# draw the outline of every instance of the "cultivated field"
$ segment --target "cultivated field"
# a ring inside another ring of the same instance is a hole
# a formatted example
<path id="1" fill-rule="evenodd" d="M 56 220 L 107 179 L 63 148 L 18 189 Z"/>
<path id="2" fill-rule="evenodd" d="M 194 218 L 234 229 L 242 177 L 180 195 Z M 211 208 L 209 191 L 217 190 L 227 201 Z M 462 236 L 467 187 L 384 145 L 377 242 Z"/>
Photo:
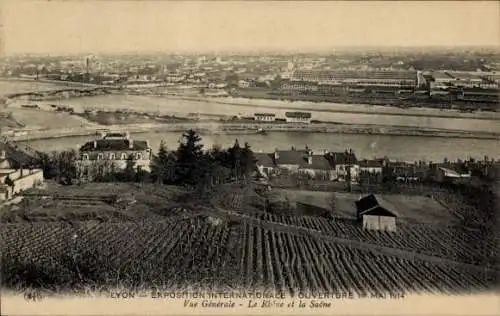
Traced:
<path id="1" fill-rule="evenodd" d="M 489 231 L 469 228 L 452 221 L 442 223 L 434 222 L 432 226 L 428 221 L 423 223 L 415 222 L 414 218 L 418 218 L 418 211 L 414 216 L 408 211 L 404 211 L 402 218 L 397 224 L 397 232 L 392 233 L 368 231 L 363 229 L 359 222 L 355 221 L 355 209 L 354 202 L 359 196 L 352 194 L 335 193 L 335 202 L 334 219 L 330 219 L 324 216 L 304 215 L 296 211 L 280 214 L 266 212 L 262 205 L 259 210 L 254 207 L 249 211 L 247 200 L 257 200 L 254 196 L 250 195 L 252 190 L 247 189 L 238 191 L 235 189 L 218 198 L 227 202 L 222 206 L 238 213 L 269 222 L 304 228 L 321 233 L 325 236 L 357 241 L 375 246 L 381 246 L 453 260 L 466 263 L 481 264 L 488 264 L 500 267 L 500 239 Z M 310 202 L 315 196 L 317 200 L 316 204 L 320 205 L 332 197 L 333 193 L 324 193 L 303 191 L 297 195 L 295 190 L 275 190 L 288 196 L 292 200 L 303 195 L 307 195 Z M 404 214 L 413 220 L 405 221 Z M 451 212 L 449 219 L 455 218 Z M 430 205 L 435 205 L 433 200 Z M 421 207 L 426 208 L 425 203 Z M 350 215 L 344 217 L 344 213 Z"/>
<path id="2" fill-rule="evenodd" d="M 499 243 L 475 232 L 468 234 L 464 230 L 443 227 L 438 229 L 422 225 L 398 225 L 398 233 L 375 233 L 362 230 L 359 223 L 346 219 L 330 219 L 321 216 L 277 215 L 258 210 L 255 203 L 252 214 L 244 210 L 250 199 L 257 202 L 261 194 L 247 187 L 235 188 L 225 199 L 228 209 L 211 206 L 185 191 L 175 187 L 133 184 L 93 184 L 68 187 L 50 185 L 47 190 L 31 190 L 20 206 L 9 206 L 2 210 L 2 229 L 0 233 L 2 252 L 2 285 L 11 288 L 39 287 L 56 291 L 90 289 L 103 289 L 107 287 L 148 288 L 158 286 L 170 288 L 251 289 L 281 290 L 286 292 L 309 291 L 326 291 L 364 295 L 409 292 L 452 293 L 497 289 L 500 269 L 492 267 L 498 263 Z"/>
<path id="3" fill-rule="evenodd" d="M 287 292 L 306 291 L 328 291 L 361 295 L 394 293 L 425 292 L 438 293 L 487 290 L 494 286 L 497 273 L 479 273 L 465 269 L 375 254 L 368 251 L 362 251 L 312 237 L 265 229 L 250 224 L 232 225 L 223 222 L 214 224 L 204 218 L 194 218 L 187 220 L 146 222 L 98 223 L 81 222 L 76 225 L 60 223 L 38 223 L 5 225 L 1 233 L 3 254 L 2 267 L 3 286 L 32 287 L 42 286 L 48 289 L 104 288 L 108 286 L 125 286 L 131 288 L 142 288 L 157 286 L 171 288 L 254 289 L 282 290 Z"/>

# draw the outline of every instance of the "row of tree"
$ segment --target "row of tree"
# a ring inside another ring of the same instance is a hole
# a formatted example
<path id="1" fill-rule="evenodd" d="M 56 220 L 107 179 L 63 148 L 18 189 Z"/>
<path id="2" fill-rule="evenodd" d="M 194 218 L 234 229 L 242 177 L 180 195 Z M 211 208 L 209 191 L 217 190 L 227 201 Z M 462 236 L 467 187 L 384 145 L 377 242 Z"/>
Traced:
<path id="1" fill-rule="evenodd" d="M 244 146 L 240 146 L 237 139 L 233 146 L 226 149 L 214 146 L 212 149 L 204 151 L 200 136 L 195 130 L 189 130 L 183 134 L 177 150 L 173 151 L 168 151 L 165 143 L 161 143 L 158 153 L 153 156 L 151 167 L 151 177 L 154 182 L 158 183 L 184 185 L 193 187 L 202 184 L 206 186 L 224 182 L 231 180 L 237 181 L 242 180 L 246 180 L 255 167 L 255 160 L 254 155 L 249 145 L 245 142 Z"/>

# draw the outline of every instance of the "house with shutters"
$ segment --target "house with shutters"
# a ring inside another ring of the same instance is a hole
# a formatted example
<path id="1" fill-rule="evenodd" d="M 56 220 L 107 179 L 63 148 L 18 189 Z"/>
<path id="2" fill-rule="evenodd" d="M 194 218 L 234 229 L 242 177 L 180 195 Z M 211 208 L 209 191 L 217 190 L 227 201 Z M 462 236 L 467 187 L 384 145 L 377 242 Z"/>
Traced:
<path id="1" fill-rule="evenodd" d="M 123 171 L 130 164 L 138 171 L 150 171 L 150 165 L 152 157 L 152 150 L 147 140 L 133 140 L 130 136 L 128 132 L 123 133 L 103 133 L 100 139 L 93 140 L 86 143 L 82 146 L 78 146 L 77 174 L 81 181 L 94 181 L 97 177 L 112 173 Z"/>

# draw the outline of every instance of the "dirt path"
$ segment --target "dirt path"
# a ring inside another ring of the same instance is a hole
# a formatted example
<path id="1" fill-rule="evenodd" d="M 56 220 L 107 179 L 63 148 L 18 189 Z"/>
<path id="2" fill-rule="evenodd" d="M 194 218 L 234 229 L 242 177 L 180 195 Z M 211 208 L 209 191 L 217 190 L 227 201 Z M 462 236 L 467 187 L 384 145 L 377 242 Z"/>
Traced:
<path id="1" fill-rule="evenodd" d="M 334 237 L 317 230 L 258 219 L 251 216 L 240 214 L 227 210 L 216 207 L 217 211 L 234 220 L 241 220 L 247 223 L 261 227 L 301 235 L 306 235 L 325 240 L 330 241 L 357 249 L 367 251 L 371 251 L 379 254 L 399 257 L 408 260 L 414 260 L 416 259 L 439 264 L 444 264 L 458 268 L 462 268 L 479 272 L 485 272 L 500 274 L 500 270 L 496 267 L 487 267 L 470 264 L 436 256 L 429 255 L 405 250 L 377 245 L 349 239 Z"/>

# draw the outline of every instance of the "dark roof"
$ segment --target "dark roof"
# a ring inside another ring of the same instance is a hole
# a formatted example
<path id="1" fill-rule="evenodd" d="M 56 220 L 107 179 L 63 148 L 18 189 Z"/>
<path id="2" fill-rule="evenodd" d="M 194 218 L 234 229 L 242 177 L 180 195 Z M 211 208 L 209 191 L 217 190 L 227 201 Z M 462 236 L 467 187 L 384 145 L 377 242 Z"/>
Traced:
<path id="1" fill-rule="evenodd" d="M 354 152 L 331 152 L 326 155 L 326 157 L 330 163 L 334 166 L 339 165 L 344 165 L 348 163 L 349 162 L 353 164 L 356 164 L 358 160 Z"/>
<path id="2" fill-rule="evenodd" d="M 102 138 L 113 138 L 122 137 L 120 138 L 126 137 L 126 133 L 108 133 Z"/>
<path id="3" fill-rule="evenodd" d="M 306 150 L 293 150 L 281 151 L 277 151 L 279 157 L 276 162 L 279 165 L 297 165 L 301 168 L 305 169 L 328 170 L 332 168 L 329 162 L 324 155 L 311 155 L 312 159 L 311 164 L 308 163 L 308 155 Z M 273 158 L 273 153 L 269 156 Z"/>
<path id="4" fill-rule="evenodd" d="M 272 156 L 272 154 L 264 153 L 254 153 L 254 155 L 256 162 L 257 165 L 261 165 L 265 167 L 274 167 L 275 165 Z"/>
<path id="5" fill-rule="evenodd" d="M 312 155 L 312 163 L 310 164 L 307 163 L 307 158 L 303 159 L 302 163 L 299 168 L 309 169 L 320 170 L 327 170 L 332 169 L 332 168 L 329 162 L 325 157 L 324 155 Z"/>
<path id="6" fill-rule="evenodd" d="M 81 146 L 80 151 L 122 151 L 129 150 L 140 151 L 145 150 L 149 147 L 146 141 L 133 141 L 133 148 L 130 148 L 130 140 L 126 139 L 100 139 L 95 141 L 97 146 L 94 148 L 94 141 L 90 141 L 85 144 Z"/>
<path id="7" fill-rule="evenodd" d="M 309 112 L 286 112 L 285 115 L 286 117 L 295 118 L 311 118 L 311 113 Z"/>
<path id="8" fill-rule="evenodd" d="M 296 165 L 300 165 L 302 162 L 304 158 L 304 154 L 306 154 L 302 151 L 292 150 L 277 150 L 276 153 L 278 154 L 278 158 L 276 162 L 278 164 Z"/>
<path id="9" fill-rule="evenodd" d="M 373 194 L 371 194 L 362 198 L 355 202 L 357 210 L 358 215 L 368 215 L 373 212 L 377 212 L 379 215 L 383 215 L 377 210 L 381 208 L 388 213 L 387 216 L 399 217 L 399 215 L 394 205 L 387 201 L 381 196 Z"/>
<path id="10" fill-rule="evenodd" d="M 254 113 L 255 116 L 276 116 L 276 114 L 272 113 Z"/>
<path id="11" fill-rule="evenodd" d="M 383 159 L 375 159 L 371 160 L 363 159 L 365 160 L 361 160 L 358 162 L 360 167 L 371 168 L 379 168 L 383 167 Z"/>

